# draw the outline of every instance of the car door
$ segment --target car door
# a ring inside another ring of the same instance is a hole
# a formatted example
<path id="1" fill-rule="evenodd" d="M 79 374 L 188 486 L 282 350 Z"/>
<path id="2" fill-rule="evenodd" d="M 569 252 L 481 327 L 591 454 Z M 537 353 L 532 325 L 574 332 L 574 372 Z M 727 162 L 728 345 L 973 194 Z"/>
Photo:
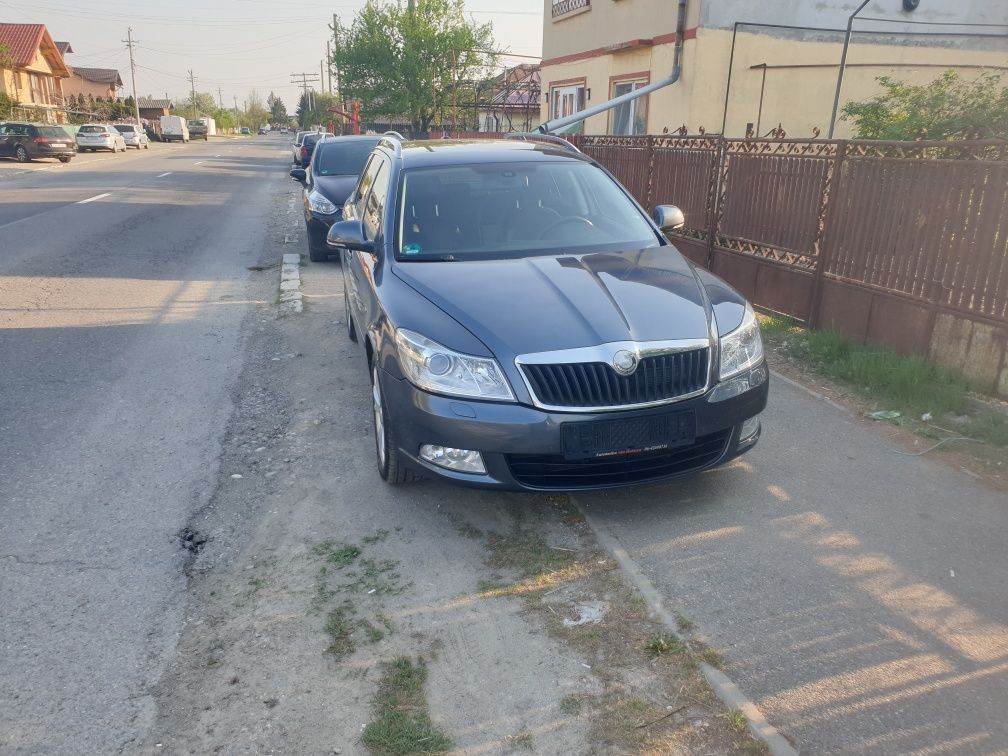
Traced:
<path id="1" fill-rule="evenodd" d="M 357 323 L 363 323 L 359 318 L 361 311 L 361 298 L 359 290 L 359 283 L 363 278 L 363 270 L 357 258 L 361 253 L 343 249 L 341 253 L 341 260 L 344 273 L 344 285 L 346 289 L 349 306 Z M 363 171 L 353 194 L 349 197 L 344 205 L 343 220 L 349 220 L 360 219 L 364 201 L 374 180 L 375 175 L 381 166 L 382 160 L 380 155 L 375 154 L 371 156 Z"/>
<path id="2" fill-rule="evenodd" d="M 10 146 L 10 138 L 8 135 L 9 126 L 5 125 L 0 125 L 0 157 L 9 157 L 13 154 L 12 149 Z"/>
<path id="3" fill-rule="evenodd" d="M 376 255 L 360 252 L 355 253 L 358 257 L 363 275 L 360 294 L 363 308 L 363 322 L 370 325 L 377 321 L 381 310 L 377 294 L 375 273 L 384 243 L 384 222 L 389 184 L 390 168 L 388 161 L 382 158 L 372 183 L 370 191 L 363 204 L 361 217 L 365 238 L 374 242 Z"/>

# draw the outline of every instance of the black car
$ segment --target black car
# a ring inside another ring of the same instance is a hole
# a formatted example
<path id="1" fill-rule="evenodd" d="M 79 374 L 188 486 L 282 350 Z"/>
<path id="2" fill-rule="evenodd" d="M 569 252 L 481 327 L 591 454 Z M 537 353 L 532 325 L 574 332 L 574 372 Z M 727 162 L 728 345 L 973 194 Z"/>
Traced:
<path id="1" fill-rule="evenodd" d="M 76 146 L 73 138 L 58 126 L 18 122 L 0 123 L 0 157 L 13 158 L 19 162 L 26 162 L 40 158 L 56 158 L 67 164 L 76 154 Z"/>
<path id="2" fill-rule="evenodd" d="M 373 152 L 339 222 L 332 224 L 327 243 L 342 250 L 348 335 L 363 346 L 371 379 L 378 469 L 386 481 L 399 484 L 420 473 L 481 487 L 529 490 L 578 490 L 651 483 L 721 465 L 754 447 L 761 432 L 759 416 L 767 402 L 768 376 L 759 329 L 752 307 L 725 282 L 685 260 L 662 233 L 683 225 L 683 213 L 673 206 L 658 206 L 651 218 L 605 169 L 567 144 L 527 141 L 405 143 L 384 136 Z"/>
<path id="3" fill-rule="evenodd" d="M 330 225 L 342 218 L 343 204 L 356 186 L 363 167 L 378 140 L 377 136 L 344 136 L 320 141 L 316 146 L 308 168 L 295 168 L 290 171 L 290 176 L 304 185 L 303 201 L 310 259 L 317 262 L 326 260 L 332 252 L 327 246 L 326 240 Z"/>
<path id="4" fill-rule="evenodd" d="M 318 142 L 324 139 L 333 138 L 334 135 L 324 132 L 310 132 L 303 135 L 300 143 L 295 143 L 293 153 L 293 164 L 302 168 L 307 167 L 311 159 L 313 150 Z"/>

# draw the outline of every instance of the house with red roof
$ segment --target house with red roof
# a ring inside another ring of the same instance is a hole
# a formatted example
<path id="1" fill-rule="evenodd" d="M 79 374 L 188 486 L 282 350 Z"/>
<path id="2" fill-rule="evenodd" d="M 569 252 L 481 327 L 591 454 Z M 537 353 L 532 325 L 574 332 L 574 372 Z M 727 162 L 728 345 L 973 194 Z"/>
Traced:
<path id="1" fill-rule="evenodd" d="M 48 122 L 65 122 L 62 81 L 71 75 L 60 51 L 44 24 L 28 24 L 0 23 L 0 91 L 16 103 L 13 113 L 0 113 L 0 119 L 13 117 L 33 119 Z"/>

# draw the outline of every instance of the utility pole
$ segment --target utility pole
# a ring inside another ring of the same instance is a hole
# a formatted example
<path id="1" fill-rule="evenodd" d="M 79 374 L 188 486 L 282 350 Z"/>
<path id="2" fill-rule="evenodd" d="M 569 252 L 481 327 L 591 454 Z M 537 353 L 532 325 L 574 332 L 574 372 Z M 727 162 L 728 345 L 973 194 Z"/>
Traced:
<path id="1" fill-rule="evenodd" d="M 339 66 L 335 66 L 335 92 L 339 95 L 341 104 L 341 109 L 346 110 L 344 106 L 342 90 L 341 87 Z M 337 14 L 333 13 L 333 24 L 332 28 L 333 32 L 333 51 L 334 53 L 338 52 L 339 40 L 337 35 L 338 23 Z M 329 60 L 332 60 L 331 55 Z"/>
<path id="2" fill-rule="evenodd" d="M 138 100 L 135 79 L 135 66 L 133 52 L 133 45 L 139 43 L 132 38 L 132 27 L 128 27 L 128 34 L 127 39 L 121 41 L 126 42 L 129 52 L 131 71 L 131 76 L 133 95 L 135 106 L 135 114 L 137 127 L 139 130 L 141 123 L 139 113 Z"/>
<path id="3" fill-rule="evenodd" d="M 328 91 L 330 95 L 333 94 L 332 83 L 332 62 L 331 43 L 328 39 L 326 44 L 327 54 L 327 75 Z"/>
<path id="4" fill-rule="evenodd" d="M 192 101 L 192 117 L 194 121 L 198 116 L 196 109 L 195 77 L 191 68 L 188 72 L 188 77 L 191 85 Z"/>
<path id="5" fill-rule="evenodd" d="M 225 109 L 224 108 L 222 98 L 222 90 L 219 86 L 218 90 L 219 100 L 219 105 L 221 110 Z"/>
<path id="6" fill-rule="evenodd" d="M 323 92 L 325 91 L 325 84 L 324 65 L 324 61 L 320 61 L 320 83 L 319 85 Z"/>
<path id="7" fill-rule="evenodd" d="M 320 81 L 319 77 L 312 73 L 301 72 L 303 73 L 291 73 L 290 75 L 292 84 L 299 85 L 302 89 L 308 105 L 309 110 L 313 109 L 313 105 L 311 95 L 309 89 L 309 84 Z M 301 124 L 306 127 L 308 124 Z"/>
<path id="8" fill-rule="evenodd" d="M 849 16 L 844 39 L 841 59 L 838 72 L 835 93 L 832 110 L 828 131 L 828 139 L 833 140 L 836 121 L 846 65 L 853 24 L 855 19 L 871 0 L 863 0 L 853 13 Z"/>

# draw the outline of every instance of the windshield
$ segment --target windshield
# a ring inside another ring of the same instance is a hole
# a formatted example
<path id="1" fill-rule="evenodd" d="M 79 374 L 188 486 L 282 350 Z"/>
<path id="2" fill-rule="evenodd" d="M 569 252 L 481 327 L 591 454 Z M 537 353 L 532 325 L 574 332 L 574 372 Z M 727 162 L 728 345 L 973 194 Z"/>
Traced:
<path id="1" fill-rule="evenodd" d="M 135 131 L 135 127 L 132 125 L 116 125 L 115 128 L 121 133 L 132 133 Z"/>
<path id="2" fill-rule="evenodd" d="M 79 128 L 79 133 L 101 133 L 105 132 L 105 127 L 97 125 L 84 125 Z"/>
<path id="3" fill-rule="evenodd" d="M 577 161 L 554 162 L 500 163 L 417 169 L 405 173 L 399 224 L 399 258 L 403 260 L 517 257 L 560 252 L 572 253 L 658 246 L 659 239 L 646 219 L 612 179 L 593 164 Z"/>
<path id="4" fill-rule="evenodd" d="M 68 139 L 67 134 L 63 129 L 56 127 L 51 127 L 41 126 L 36 128 L 37 134 L 41 137 L 63 139 Z"/>
<path id="5" fill-rule="evenodd" d="M 315 169 L 316 174 L 320 176 L 353 175 L 359 175 L 363 169 L 366 160 L 378 140 L 356 140 L 343 142 L 338 139 L 327 141 L 317 148 L 314 155 Z"/>

